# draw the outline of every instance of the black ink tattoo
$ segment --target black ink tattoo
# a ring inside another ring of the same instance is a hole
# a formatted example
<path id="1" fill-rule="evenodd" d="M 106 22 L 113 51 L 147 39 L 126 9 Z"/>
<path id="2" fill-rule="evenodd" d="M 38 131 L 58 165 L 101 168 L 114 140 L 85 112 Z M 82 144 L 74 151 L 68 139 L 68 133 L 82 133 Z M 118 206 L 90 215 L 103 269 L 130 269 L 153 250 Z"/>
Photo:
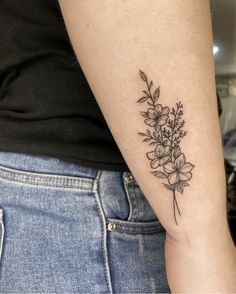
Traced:
<path id="1" fill-rule="evenodd" d="M 176 208 L 180 217 L 181 215 L 176 196 L 176 190 L 183 195 L 184 187 L 190 186 L 188 182 L 193 177 L 191 172 L 194 167 L 190 162 L 186 162 L 185 156 L 180 147 L 181 139 L 185 137 L 187 133 L 183 129 L 185 122 L 182 118 L 183 114 L 183 105 L 181 102 L 177 102 L 175 107 L 171 109 L 167 106 L 164 107 L 160 104 L 158 102 L 160 94 L 160 86 L 153 91 L 151 89 L 153 85 L 153 81 L 149 82 L 146 74 L 140 70 L 140 77 L 146 84 L 147 90 L 143 91 L 144 95 L 136 102 L 141 103 L 147 102 L 149 108 L 145 111 L 139 111 L 144 119 L 145 124 L 150 127 L 144 132 L 138 132 L 139 135 L 143 137 L 143 142 L 149 142 L 149 145 L 154 146 L 154 150 L 146 153 L 147 158 L 150 160 L 150 167 L 156 171 L 150 171 L 153 175 L 161 179 L 166 179 L 168 183 L 163 183 L 164 187 L 173 192 L 173 206 L 175 223 L 178 225 L 176 217 Z"/>

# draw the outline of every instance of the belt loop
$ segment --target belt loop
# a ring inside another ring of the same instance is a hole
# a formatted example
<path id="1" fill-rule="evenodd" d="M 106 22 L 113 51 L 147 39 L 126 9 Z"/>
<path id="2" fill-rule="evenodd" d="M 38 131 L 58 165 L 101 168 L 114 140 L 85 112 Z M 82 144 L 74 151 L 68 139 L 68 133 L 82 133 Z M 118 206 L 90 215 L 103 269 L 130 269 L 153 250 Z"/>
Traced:
<path id="1" fill-rule="evenodd" d="M 98 170 L 98 171 L 93 183 L 92 191 L 95 192 L 98 190 L 98 182 L 100 178 L 102 171 L 103 170 Z"/>
<path id="2" fill-rule="evenodd" d="M 134 178 L 131 172 L 125 172 L 123 173 L 124 177 L 124 180 L 128 183 L 132 182 L 133 180 L 134 182 Z"/>

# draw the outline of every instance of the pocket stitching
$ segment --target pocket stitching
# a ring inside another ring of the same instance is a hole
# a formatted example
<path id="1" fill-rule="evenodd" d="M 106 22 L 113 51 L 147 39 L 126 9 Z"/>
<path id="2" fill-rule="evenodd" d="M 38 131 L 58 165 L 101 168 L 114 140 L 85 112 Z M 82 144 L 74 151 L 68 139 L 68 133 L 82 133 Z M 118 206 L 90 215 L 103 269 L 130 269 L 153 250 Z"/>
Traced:
<path id="1" fill-rule="evenodd" d="M 111 231 L 124 232 L 136 234 L 141 233 L 151 233 L 165 231 L 164 227 L 161 224 L 159 220 L 154 221 L 138 222 L 130 222 L 126 220 L 121 220 L 110 218 L 106 218 L 106 221 L 107 225 L 110 224 L 115 224 L 115 228 Z"/>
<path id="2" fill-rule="evenodd" d="M 80 189 L 84 191 L 87 190 L 91 191 L 94 180 L 93 178 L 87 178 L 79 176 L 69 176 L 65 175 L 51 174 L 32 172 L 23 171 L 12 168 L 5 167 L 0 164 L 0 179 L 5 180 L 12 182 L 22 183 L 25 184 L 37 186 L 48 187 L 69 188 Z M 51 179 L 52 183 L 46 181 Z M 84 187 L 84 184 L 89 185 L 86 187 Z M 13 174 L 14 178 L 11 177 Z"/>

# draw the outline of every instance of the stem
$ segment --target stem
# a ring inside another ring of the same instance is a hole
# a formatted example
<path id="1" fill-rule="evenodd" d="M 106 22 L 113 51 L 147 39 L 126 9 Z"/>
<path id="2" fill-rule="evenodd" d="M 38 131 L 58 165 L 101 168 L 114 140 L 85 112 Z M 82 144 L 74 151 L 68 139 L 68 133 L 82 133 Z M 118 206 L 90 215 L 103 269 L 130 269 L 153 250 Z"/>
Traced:
<path id="1" fill-rule="evenodd" d="M 149 86 L 148 80 L 146 80 L 147 87 L 149 95 L 150 100 L 151 99 L 153 106 L 154 107 L 155 107 L 155 103 L 154 103 L 153 99 Z"/>
<path id="2" fill-rule="evenodd" d="M 147 134 L 145 135 L 149 138 L 150 138 L 158 143 L 160 142 L 150 134 L 151 135 Z"/>
<path id="3" fill-rule="evenodd" d="M 162 127 L 160 125 L 160 132 L 162 144 L 164 142 L 162 130 Z"/>
<path id="4" fill-rule="evenodd" d="M 175 112 L 173 123 L 172 134 L 170 142 L 171 142 L 171 149 L 173 150 L 174 149 L 172 145 L 173 145 L 174 130 L 175 126 L 176 118 L 178 114 L 179 108 L 178 107 L 178 103 L 177 105 L 176 110 L 176 114 Z M 173 153 L 171 153 L 171 158 L 173 162 Z"/>
<path id="5" fill-rule="evenodd" d="M 176 217 L 175 206 L 175 190 L 173 190 L 173 203 L 174 217 L 176 225 L 178 225 Z"/>
<path id="6" fill-rule="evenodd" d="M 178 205 L 177 201 L 176 196 L 174 197 L 177 209 L 180 216 L 181 216 L 181 215 Z"/>
<path id="7" fill-rule="evenodd" d="M 178 225 L 176 217 L 175 205 L 177 209 L 180 216 L 181 216 L 181 215 L 178 205 L 175 192 L 175 188 L 173 191 L 173 202 L 174 216 L 176 225 Z"/>
<path id="8" fill-rule="evenodd" d="M 153 101 L 152 94 L 151 94 L 149 86 L 148 80 L 146 80 L 147 87 L 150 97 L 153 103 Z"/>
<path id="9" fill-rule="evenodd" d="M 165 135 L 165 137 L 171 144 L 171 142 L 170 138 Z M 172 150 L 175 148 L 171 148 L 171 153 L 172 151 Z"/>
<path id="10" fill-rule="evenodd" d="M 160 129 L 158 132 L 157 129 L 154 125 L 154 128 L 157 134 L 160 132 L 161 140 L 162 145 L 164 141 L 163 136 L 162 129 L 160 125 Z M 158 142 L 157 139 L 156 141 Z"/>

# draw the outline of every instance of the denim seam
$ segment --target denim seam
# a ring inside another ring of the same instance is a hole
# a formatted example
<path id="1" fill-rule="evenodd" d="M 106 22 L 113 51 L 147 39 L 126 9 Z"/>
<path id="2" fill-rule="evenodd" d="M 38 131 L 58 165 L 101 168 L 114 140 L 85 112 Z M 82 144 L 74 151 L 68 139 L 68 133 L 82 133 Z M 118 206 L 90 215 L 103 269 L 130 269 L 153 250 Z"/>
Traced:
<path id="1" fill-rule="evenodd" d="M 159 221 L 153 221 L 145 223 L 146 222 L 133 222 L 129 223 L 126 221 L 121 221 L 116 219 L 108 218 L 107 221 L 107 223 L 114 223 L 116 227 L 115 231 L 125 232 L 134 233 L 139 233 L 152 232 L 156 231 L 155 232 L 166 230 L 164 228 Z"/>
<path id="2" fill-rule="evenodd" d="M 130 203 L 130 212 L 128 217 L 128 221 L 133 221 L 133 218 L 135 218 L 137 214 L 137 196 L 134 190 L 135 190 L 134 185 L 133 183 L 124 183 L 125 185 L 126 194 L 128 199 L 129 205 Z"/>
<path id="3" fill-rule="evenodd" d="M 4 170 L 3 171 L 3 173 L 5 172 L 10 174 L 13 173 L 11 174 L 29 175 L 30 177 L 41 176 L 47 178 L 55 178 L 53 177 L 61 178 L 65 178 L 74 179 L 79 178 L 85 181 L 90 181 L 95 179 L 91 178 L 87 178 L 78 176 L 74 176 L 54 174 L 50 174 L 34 172 L 22 171 L 9 168 L 1 166 L 0 167 L 0 171 Z"/>
<path id="4" fill-rule="evenodd" d="M 128 185 L 125 180 L 124 178 L 126 174 L 126 172 L 124 172 L 123 175 L 123 185 L 125 189 L 126 194 L 125 192 L 129 205 L 129 211 L 130 209 L 129 213 L 128 218 L 127 220 L 130 221 L 132 217 L 133 211 L 132 203 L 130 197 L 128 189 Z"/>
<path id="5" fill-rule="evenodd" d="M 139 226 L 146 227 L 155 226 L 160 224 L 159 220 L 149 221 L 135 221 L 131 222 L 126 220 L 124 220 L 108 217 L 106 221 L 109 222 L 115 222 L 115 223 L 123 226 L 136 227 L 141 227 Z"/>
<path id="6" fill-rule="evenodd" d="M 4 238 L 5 229 L 4 227 L 3 216 L 3 210 L 4 209 L 0 208 L 0 223 L 1 229 L 0 244 L 0 261 L 2 257 L 3 246 Z"/>
<path id="7" fill-rule="evenodd" d="M 149 228 L 129 228 L 126 226 L 120 226 L 118 225 L 114 222 L 116 225 L 116 227 L 115 232 L 131 234 L 135 235 L 136 234 L 145 234 L 160 233 L 164 231 L 165 231 L 164 228 L 158 225 L 157 225 L 152 228 L 151 227 Z"/>
<path id="8" fill-rule="evenodd" d="M 136 192 L 134 184 L 134 182 L 132 182 L 131 190 L 132 188 L 131 193 L 132 193 L 131 196 L 133 200 L 133 217 L 136 218 L 137 218 L 138 212 L 137 214 L 138 210 L 138 198 L 136 197 L 139 197 Z"/>
<path id="9" fill-rule="evenodd" d="M 111 294 L 113 293 L 112 286 L 110 270 L 108 256 L 107 234 L 107 228 L 106 219 L 99 194 L 99 182 L 102 171 L 103 170 L 99 170 L 96 177 L 94 181 L 93 190 L 95 196 L 95 200 L 98 206 L 99 213 L 99 217 L 101 222 L 102 238 L 101 237 L 103 255 L 104 265 L 105 278 L 107 286 Z"/>
<path id="10" fill-rule="evenodd" d="M 87 190 L 92 190 L 92 186 L 94 179 L 92 178 L 85 178 L 73 176 L 55 175 L 48 175 L 36 173 L 32 173 L 21 171 L 17 171 L 6 168 L 0 167 L 0 180 L 7 180 L 11 182 L 15 182 L 45 187 L 55 187 L 57 184 L 57 187 L 66 188 L 71 188 L 80 189 L 84 191 Z M 87 187 L 83 186 L 87 184 Z"/>

